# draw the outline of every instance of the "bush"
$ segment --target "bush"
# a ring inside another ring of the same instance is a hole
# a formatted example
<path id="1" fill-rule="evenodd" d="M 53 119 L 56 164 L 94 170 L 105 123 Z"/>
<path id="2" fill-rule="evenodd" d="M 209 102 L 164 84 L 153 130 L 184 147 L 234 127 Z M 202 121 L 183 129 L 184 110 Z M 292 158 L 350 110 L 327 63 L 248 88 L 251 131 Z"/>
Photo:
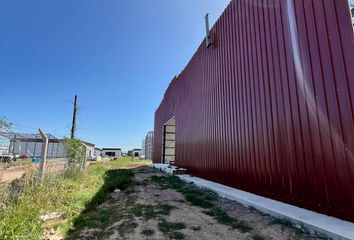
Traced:
<path id="1" fill-rule="evenodd" d="M 81 164 L 85 156 L 86 152 L 85 146 L 84 146 L 80 140 L 76 139 L 65 138 L 64 141 L 64 146 L 67 158 L 69 159 L 69 165 L 75 164 L 76 165 Z"/>

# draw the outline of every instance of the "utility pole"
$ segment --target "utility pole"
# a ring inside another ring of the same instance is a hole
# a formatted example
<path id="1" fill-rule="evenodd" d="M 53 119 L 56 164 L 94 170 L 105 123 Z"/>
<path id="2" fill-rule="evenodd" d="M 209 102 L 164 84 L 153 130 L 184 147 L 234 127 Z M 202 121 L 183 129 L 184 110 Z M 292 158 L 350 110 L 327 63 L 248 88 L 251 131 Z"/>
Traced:
<path id="1" fill-rule="evenodd" d="M 75 95 L 74 104 L 73 117 L 72 122 L 71 135 L 71 139 L 74 139 L 75 138 L 76 126 L 76 121 L 77 105 L 77 95 Z"/>

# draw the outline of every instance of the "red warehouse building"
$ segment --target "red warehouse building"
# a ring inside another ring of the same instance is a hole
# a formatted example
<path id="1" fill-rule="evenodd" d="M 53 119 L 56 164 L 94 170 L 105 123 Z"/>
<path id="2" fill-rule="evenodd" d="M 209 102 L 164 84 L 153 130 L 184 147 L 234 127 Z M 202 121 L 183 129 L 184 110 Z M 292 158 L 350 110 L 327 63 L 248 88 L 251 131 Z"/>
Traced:
<path id="1" fill-rule="evenodd" d="M 182 73 L 172 80 L 155 115 L 155 136 L 153 161 L 157 163 L 175 161 L 176 165 L 186 168 L 191 174 L 264 196 L 344 219 L 354 221 L 354 72 L 354 39 L 350 13 L 347 0 L 233 0 L 210 31 L 212 43 L 209 47 L 203 42 Z"/>

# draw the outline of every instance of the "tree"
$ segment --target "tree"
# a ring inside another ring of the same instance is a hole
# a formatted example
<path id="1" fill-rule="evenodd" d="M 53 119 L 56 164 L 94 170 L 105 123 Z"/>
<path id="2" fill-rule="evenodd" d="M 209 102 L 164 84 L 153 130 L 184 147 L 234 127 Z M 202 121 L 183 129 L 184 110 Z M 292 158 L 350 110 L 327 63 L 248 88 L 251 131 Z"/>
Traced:
<path id="1" fill-rule="evenodd" d="M 69 160 L 69 165 L 73 165 L 71 164 L 77 165 L 81 164 L 85 157 L 86 152 L 86 148 L 85 147 L 80 140 L 76 139 L 66 138 L 64 140 L 64 146 L 66 154 Z"/>
<path id="2" fill-rule="evenodd" d="M 7 121 L 5 117 L 0 117 L 0 132 L 7 132 L 11 131 L 12 126 L 13 124 L 11 122 Z"/>

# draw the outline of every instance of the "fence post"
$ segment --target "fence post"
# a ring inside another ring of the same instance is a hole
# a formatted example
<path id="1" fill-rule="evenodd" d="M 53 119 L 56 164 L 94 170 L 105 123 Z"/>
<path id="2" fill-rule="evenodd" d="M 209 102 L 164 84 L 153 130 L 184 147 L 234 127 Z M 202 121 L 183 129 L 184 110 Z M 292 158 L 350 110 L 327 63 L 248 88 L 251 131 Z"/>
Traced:
<path id="1" fill-rule="evenodd" d="M 47 136 L 40 130 L 42 129 L 38 129 L 40 134 L 43 141 L 41 153 L 41 160 L 39 172 L 40 181 L 42 184 L 44 177 L 45 173 L 45 169 L 47 157 L 48 141 L 49 141 Z"/>
<path id="2" fill-rule="evenodd" d="M 81 171 L 85 171 L 86 169 L 86 157 L 87 159 L 86 154 L 86 146 L 82 141 L 81 144 L 82 144 L 84 148 L 83 149 L 83 157 L 80 168 Z"/>

